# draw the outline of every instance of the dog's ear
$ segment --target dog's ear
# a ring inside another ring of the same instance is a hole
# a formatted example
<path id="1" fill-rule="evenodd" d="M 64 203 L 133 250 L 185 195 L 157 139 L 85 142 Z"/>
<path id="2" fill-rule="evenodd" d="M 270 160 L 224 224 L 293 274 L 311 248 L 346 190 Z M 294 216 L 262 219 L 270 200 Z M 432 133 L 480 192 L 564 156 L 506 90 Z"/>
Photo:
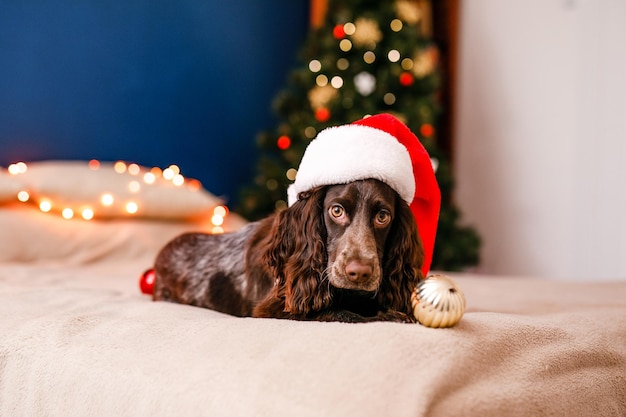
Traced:
<path id="1" fill-rule="evenodd" d="M 387 238 L 383 262 L 383 280 L 378 297 L 379 303 L 385 307 L 412 315 L 411 294 L 422 277 L 421 269 L 424 259 L 424 253 L 414 217 L 409 207 L 405 202 L 398 198 L 395 217 L 393 221 L 391 230 Z"/>
<path id="2" fill-rule="evenodd" d="M 323 201 L 325 194 L 326 187 L 319 187 L 299 195 L 299 201 L 276 215 L 264 256 L 264 263 L 269 269 L 269 273 L 276 281 L 273 292 L 273 298 L 284 299 L 284 312 L 300 318 L 306 318 L 310 312 L 320 311 L 330 306 L 331 300 L 331 295 L 329 287 L 322 284 L 323 274 L 327 266 L 328 258 L 326 247 L 326 231 L 323 215 Z"/>

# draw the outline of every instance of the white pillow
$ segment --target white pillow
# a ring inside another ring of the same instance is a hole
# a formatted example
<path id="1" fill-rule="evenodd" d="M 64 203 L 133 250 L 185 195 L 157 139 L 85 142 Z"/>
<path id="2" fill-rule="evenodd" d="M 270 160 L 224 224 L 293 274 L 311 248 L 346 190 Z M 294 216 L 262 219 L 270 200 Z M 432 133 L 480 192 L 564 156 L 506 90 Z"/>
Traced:
<path id="1" fill-rule="evenodd" d="M 49 203 L 51 211 L 61 212 L 65 209 L 71 209 L 74 216 L 80 217 L 85 210 L 91 210 L 94 218 L 110 218 L 133 217 L 168 219 L 185 219 L 197 217 L 208 213 L 223 202 L 219 199 L 203 189 L 197 181 L 186 180 L 182 185 L 175 185 L 172 180 L 167 180 L 157 173 L 151 182 L 151 169 L 134 165 L 135 170 L 127 169 L 120 173 L 116 172 L 113 163 L 89 163 L 85 161 L 45 161 L 28 163 L 26 172 L 15 175 L 15 179 L 19 181 L 29 193 L 31 201 L 39 205 Z"/>

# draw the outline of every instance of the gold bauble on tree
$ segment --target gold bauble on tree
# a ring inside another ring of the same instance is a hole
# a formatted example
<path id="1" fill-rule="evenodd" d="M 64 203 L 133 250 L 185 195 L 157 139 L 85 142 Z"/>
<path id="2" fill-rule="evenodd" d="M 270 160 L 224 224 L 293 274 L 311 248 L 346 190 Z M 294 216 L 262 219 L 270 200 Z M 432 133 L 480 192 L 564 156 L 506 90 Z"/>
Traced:
<path id="1" fill-rule="evenodd" d="M 422 15 L 421 11 L 418 4 L 415 0 L 397 0 L 395 4 L 396 12 L 399 18 L 404 21 L 411 24 L 416 24 L 420 19 Z"/>
<path id="2" fill-rule="evenodd" d="M 413 58 L 413 62 L 412 71 L 415 76 L 419 78 L 422 78 L 434 72 L 437 67 L 439 59 L 439 53 L 438 49 L 434 46 L 430 46 L 426 48 L 417 52 Z"/>
<path id="3" fill-rule="evenodd" d="M 452 279 L 445 275 L 436 274 L 428 276 L 425 280 L 420 281 L 412 295 L 412 305 L 415 317 L 419 323 L 427 327 L 438 328 L 452 327 L 461 319 L 465 311 L 466 301 L 463 291 L 456 284 Z"/>
<path id="4" fill-rule="evenodd" d="M 337 89 L 328 84 L 324 86 L 316 86 L 309 90 L 308 95 L 309 103 L 313 109 L 318 109 L 322 107 L 327 107 L 330 102 L 338 95 Z"/>
<path id="5" fill-rule="evenodd" d="M 369 18 L 360 18 L 355 21 L 355 30 L 351 37 L 354 44 L 361 47 L 366 46 L 375 47 L 376 43 L 380 42 L 383 36 L 376 21 Z"/>

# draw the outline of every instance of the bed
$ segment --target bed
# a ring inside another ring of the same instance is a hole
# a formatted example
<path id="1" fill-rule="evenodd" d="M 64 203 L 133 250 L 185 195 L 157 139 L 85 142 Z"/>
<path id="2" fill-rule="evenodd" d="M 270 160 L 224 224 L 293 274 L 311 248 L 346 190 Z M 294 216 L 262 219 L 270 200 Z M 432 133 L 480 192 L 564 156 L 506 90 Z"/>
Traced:
<path id="1" fill-rule="evenodd" d="M 626 416 L 626 282 L 576 283 L 527 278 L 496 277 L 477 274 L 450 274 L 466 294 L 467 310 L 462 320 L 451 329 L 430 329 L 417 324 L 376 323 L 360 324 L 301 322 L 267 319 L 237 318 L 194 307 L 154 302 L 138 290 L 138 279 L 164 243 L 176 235 L 188 230 L 230 231 L 246 223 L 234 214 L 226 214 L 220 200 L 194 185 L 194 189 L 144 182 L 149 169 L 111 174 L 113 166 L 55 162 L 30 165 L 24 173 L 0 174 L 0 416 L 169 416 L 174 415 L 245 416 Z M 120 202 L 125 192 L 139 202 L 135 213 L 102 206 L 101 196 L 108 189 Z M 184 194 L 194 194 L 191 212 L 171 205 Z M 134 179 L 141 184 L 141 192 L 124 189 Z M 93 207 L 90 219 L 77 218 L 90 203 Z M 74 204 L 73 217 L 64 219 L 64 209 Z M 51 209 L 43 213 L 41 202 L 53 203 Z"/>

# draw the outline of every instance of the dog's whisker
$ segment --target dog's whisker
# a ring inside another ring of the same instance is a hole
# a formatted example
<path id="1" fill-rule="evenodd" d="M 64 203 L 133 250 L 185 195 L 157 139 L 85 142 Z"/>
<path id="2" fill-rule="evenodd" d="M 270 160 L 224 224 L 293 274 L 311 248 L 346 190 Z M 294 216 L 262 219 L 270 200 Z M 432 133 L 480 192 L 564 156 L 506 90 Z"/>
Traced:
<path id="1" fill-rule="evenodd" d="M 332 288 L 329 275 L 329 271 L 331 271 L 331 267 L 327 266 L 323 271 L 322 275 L 322 279 L 320 282 L 320 284 L 326 283 L 328 293 L 332 293 Z"/>
<path id="2" fill-rule="evenodd" d="M 331 269 L 330 265 L 329 267 L 328 265 L 322 272 L 322 278 L 320 281 L 320 283 L 323 283 L 325 281 L 329 281 L 329 272 Z"/>

